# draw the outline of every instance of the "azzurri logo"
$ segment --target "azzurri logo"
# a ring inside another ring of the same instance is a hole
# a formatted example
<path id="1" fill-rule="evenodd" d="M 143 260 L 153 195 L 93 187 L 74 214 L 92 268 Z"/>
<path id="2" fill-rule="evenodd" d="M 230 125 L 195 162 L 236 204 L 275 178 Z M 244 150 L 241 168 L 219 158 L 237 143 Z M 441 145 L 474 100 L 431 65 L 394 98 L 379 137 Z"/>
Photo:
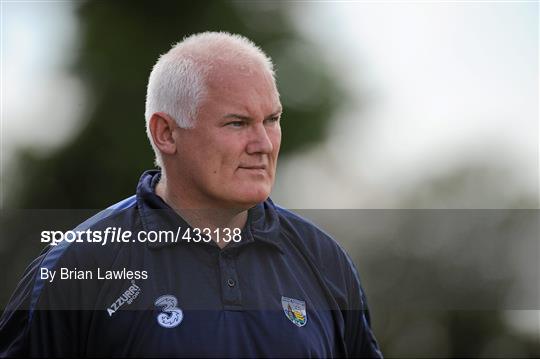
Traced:
<path id="1" fill-rule="evenodd" d="M 111 316 L 125 304 L 130 304 L 137 298 L 141 291 L 140 287 L 135 284 L 135 281 L 131 281 L 132 285 L 119 297 L 107 308 L 108 315 Z"/>

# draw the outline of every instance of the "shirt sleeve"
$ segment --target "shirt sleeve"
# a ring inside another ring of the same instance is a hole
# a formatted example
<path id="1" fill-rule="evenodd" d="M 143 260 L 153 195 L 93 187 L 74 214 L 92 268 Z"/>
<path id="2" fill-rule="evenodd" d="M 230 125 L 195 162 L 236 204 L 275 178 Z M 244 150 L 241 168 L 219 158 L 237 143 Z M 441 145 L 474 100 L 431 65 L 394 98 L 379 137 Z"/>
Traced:
<path id="1" fill-rule="evenodd" d="M 46 259 L 49 253 L 45 252 L 33 261 L 26 270 L 0 319 L 0 357 L 57 357 L 80 356 L 81 341 L 85 338 L 78 323 L 83 321 L 84 312 L 70 303 L 76 303 L 77 289 L 73 287 L 75 281 L 68 281 L 56 280 L 52 283 L 46 280 L 41 279 L 40 270 L 48 265 Z"/>
<path id="2" fill-rule="evenodd" d="M 343 313 L 345 324 L 345 342 L 347 350 L 347 356 L 355 358 L 382 358 L 383 356 L 371 328 L 371 324 L 369 310 L 367 304 L 367 300 L 361 285 L 358 273 L 352 261 L 348 258 L 352 271 L 352 275 L 349 281 L 348 307 Z"/>
<path id="3" fill-rule="evenodd" d="M 42 257 L 38 257 L 26 269 L 15 291 L 9 301 L 0 319 L 0 357 L 19 357 L 28 355 L 28 347 L 27 343 L 28 331 L 28 321 L 31 296 L 35 275 L 37 268 L 41 262 Z"/>

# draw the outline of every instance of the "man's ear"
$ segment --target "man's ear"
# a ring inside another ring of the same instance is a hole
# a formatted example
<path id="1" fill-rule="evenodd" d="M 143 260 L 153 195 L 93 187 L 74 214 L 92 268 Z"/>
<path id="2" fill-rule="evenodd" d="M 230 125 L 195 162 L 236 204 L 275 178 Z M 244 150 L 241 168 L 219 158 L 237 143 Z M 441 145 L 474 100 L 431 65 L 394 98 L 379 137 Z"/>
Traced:
<path id="1" fill-rule="evenodd" d="M 172 154 L 176 153 L 177 148 L 175 139 L 173 136 L 173 131 L 177 126 L 174 120 L 167 114 L 162 112 L 158 112 L 153 114 L 150 119 L 149 127 L 154 145 L 163 153 L 172 155 Z"/>

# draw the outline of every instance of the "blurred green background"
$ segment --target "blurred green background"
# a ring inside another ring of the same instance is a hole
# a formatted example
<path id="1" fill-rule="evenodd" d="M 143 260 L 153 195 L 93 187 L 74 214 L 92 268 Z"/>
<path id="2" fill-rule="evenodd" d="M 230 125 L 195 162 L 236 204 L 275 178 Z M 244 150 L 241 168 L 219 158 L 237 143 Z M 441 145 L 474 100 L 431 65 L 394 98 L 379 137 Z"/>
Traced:
<path id="1" fill-rule="evenodd" d="M 0 302 L 3 308 L 26 266 L 43 247 L 29 232 L 28 209 L 101 209 L 133 193 L 141 172 L 152 167 L 153 155 L 144 131 L 144 106 L 147 78 L 158 56 L 183 37 L 200 31 L 223 30 L 248 36 L 274 59 L 284 112 L 282 149 L 274 200 L 316 221 L 346 247 L 360 270 L 372 312 L 374 330 L 386 357 L 535 357 L 540 355 L 540 318 L 538 310 L 538 190 L 526 184 L 538 185 L 538 158 L 521 148 L 515 154 L 505 150 L 490 131 L 483 131 L 483 124 L 497 131 L 509 127 L 505 135 L 538 145 L 537 111 L 518 112 L 532 103 L 517 106 L 501 92 L 484 97 L 483 87 L 506 86 L 513 68 L 486 74 L 497 79 L 491 84 L 463 75 L 463 82 L 436 81 L 442 85 L 420 92 L 439 56 L 445 59 L 434 72 L 441 75 L 460 64 L 481 77 L 473 65 L 476 58 L 483 59 L 481 52 L 441 53 L 436 50 L 458 41 L 457 29 L 468 22 L 479 28 L 492 23 L 497 15 L 510 9 L 515 21 L 538 24 L 538 16 L 527 15 L 538 6 L 497 9 L 492 7 L 462 8 L 442 4 L 414 5 L 350 5 L 282 2 L 220 1 L 84 1 L 69 3 L 2 3 L 3 44 L 2 48 L 3 92 L 2 173 L 2 225 L 0 245 L 1 281 Z M 434 32 L 433 48 L 425 48 L 413 37 L 408 48 L 401 44 L 398 33 L 410 31 L 415 16 L 423 21 L 419 33 Z M 24 44 L 37 47 L 37 63 L 46 63 L 63 78 L 46 79 L 25 57 Z M 470 142 L 448 142 L 447 148 L 437 147 L 427 139 L 456 132 L 459 139 L 470 137 Z M 450 23 L 447 31 L 413 12 L 428 11 Z M 513 91 L 522 99 L 535 98 L 537 87 L 527 85 Z M 31 32 L 45 32 L 49 19 L 55 35 L 32 43 Z M 512 23 L 506 23 L 528 50 L 528 45 L 538 46 L 537 36 L 524 39 Z M 538 78 L 537 60 L 530 72 L 516 71 L 516 75 L 533 82 Z M 404 107 L 392 107 L 393 91 L 407 95 Z M 405 87 L 391 87 L 390 81 L 410 72 Z M 474 132 L 468 124 L 478 114 L 487 118 Z M 440 108 L 449 118 L 429 117 L 430 106 Z M 503 103 L 508 101 L 508 107 L 477 111 L 487 103 Z M 415 163 L 404 156 L 416 146 L 421 153 Z M 54 49 L 61 61 L 45 60 L 48 50 Z M 345 26 L 350 16 L 359 18 L 360 27 Z M 60 139 L 43 142 L 49 133 L 65 133 Z M 462 101 L 444 97 L 452 86 Z M 414 129 L 414 137 L 401 136 L 400 127 Z M 407 59 L 419 67 L 392 68 L 392 63 L 408 64 Z M 421 103 L 420 111 L 407 114 L 403 109 Z M 513 158 L 532 159 L 521 168 Z M 388 51 L 396 57 L 373 57 Z M 382 28 L 370 28 L 369 17 Z M 62 36 L 68 45 L 55 46 Z M 429 124 L 416 125 L 424 115 Z M 495 64 L 509 60 L 490 57 Z M 523 131 L 511 136 L 512 126 Z M 69 227 L 69 219 L 57 223 Z M 38 222 L 39 210 L 31 213 Z"/>

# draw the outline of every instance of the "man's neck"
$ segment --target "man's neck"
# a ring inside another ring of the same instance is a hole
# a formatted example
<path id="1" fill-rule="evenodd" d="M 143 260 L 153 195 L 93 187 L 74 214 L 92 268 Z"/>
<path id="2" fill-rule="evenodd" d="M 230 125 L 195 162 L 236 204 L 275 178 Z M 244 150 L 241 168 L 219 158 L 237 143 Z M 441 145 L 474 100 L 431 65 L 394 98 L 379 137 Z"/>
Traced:
<path id="1" fill-rule="evenodd" d="M 243 229 L 247 221 L 247 210 L 224 208 L 207 208 L 211 206 L 192 203 L 187 197 L 183 196 L 183 191 L 175 191 L 168 184 L 166 179 L 162 178 L 156 186 L 155 193 L 160 197 L 193 228 L 199 228 L 202 232 L 205 227 L 209 229 L 213 239 L 220 248 L 223 248 L 229 243 L 222 240 L 218 241 L 217 238 L 224 239 L 229 231 L 224 231 L 225 228 L 229 228 L 231 236 L 235 228 Z M 219 233 L 219 236 L 214 234 Z"/>

